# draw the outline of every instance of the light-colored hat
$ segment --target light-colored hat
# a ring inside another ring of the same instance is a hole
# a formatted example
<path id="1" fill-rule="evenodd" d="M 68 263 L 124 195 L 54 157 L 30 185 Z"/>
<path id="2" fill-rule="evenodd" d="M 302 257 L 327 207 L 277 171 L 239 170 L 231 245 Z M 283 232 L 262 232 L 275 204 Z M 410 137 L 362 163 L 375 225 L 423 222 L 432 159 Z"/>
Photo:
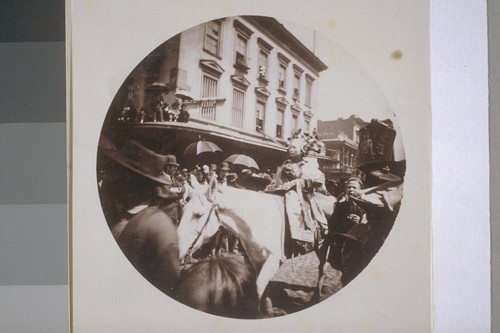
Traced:
<path id="1" fill-rule="evenodd" d="M 345 183 L 346 185 L 351 182 L 355 182 L 359 184 L 361 188 L 363 185 L 363 183 L 361 179 L 357 177 L 350 177 Z"/>
<path id="2" fill-rule="evenodd" d="M 166 155 L 166 160 L 165 165 L 181 166 L 177 163 L 176 157 L 173 155 Z"/>
<path id="3" fill-rule="evenodd" d="M 219 170 L 228 171 L 230 170 L 229 165 L 227 162 L 222 162 L 219 167 Z"/>

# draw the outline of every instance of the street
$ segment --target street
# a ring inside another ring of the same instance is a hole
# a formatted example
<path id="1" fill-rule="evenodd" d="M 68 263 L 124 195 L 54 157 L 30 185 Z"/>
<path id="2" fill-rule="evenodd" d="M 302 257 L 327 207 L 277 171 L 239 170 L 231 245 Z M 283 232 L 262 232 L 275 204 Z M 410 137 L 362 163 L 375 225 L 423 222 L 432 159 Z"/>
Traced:
<path id="1" fill-rule="evenodd" d="M 283 310 L 288 314 L 302 310 L 318 303 L 316 292 L 316 286 L 318 278 L 318 269 L 319 261 L 315 253 L 312 252 L 305 255 L 298 256 L 293 259 L 289 259 L 284 262 L 269 284 L 267 288 L 266 292 L 276 308 Z M 333 268 L 328 264 L 325 273 L 326 278 L 319 302 L 331 296 L 341 289 L 342 285 L 340 281 L 341 273 Z"/>

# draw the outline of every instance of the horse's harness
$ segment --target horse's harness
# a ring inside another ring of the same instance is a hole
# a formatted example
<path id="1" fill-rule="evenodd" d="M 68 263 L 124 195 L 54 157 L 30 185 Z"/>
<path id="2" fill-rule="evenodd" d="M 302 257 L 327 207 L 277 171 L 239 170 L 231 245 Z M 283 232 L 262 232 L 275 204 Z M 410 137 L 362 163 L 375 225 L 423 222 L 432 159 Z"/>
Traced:
<path id="1" fill-rule="evenodd" d="M 217 203 L 213 202 L 212 201 L 212 205 L 208 214 L 207 213 L 207 218 L 202 227 L 198 232 L 197 236 L 196 237 L 188 249 L 187 253 L 186 254 L 182 260 L 182 264 L 186 264 L 186 260 L 189 262 L 192 256 L 192 251 L 195 245 L 201 236 L 207 225 L 213 212 L 215 214 L 218 222 L 220 223 L 220 218 L 219 209 Z"/>

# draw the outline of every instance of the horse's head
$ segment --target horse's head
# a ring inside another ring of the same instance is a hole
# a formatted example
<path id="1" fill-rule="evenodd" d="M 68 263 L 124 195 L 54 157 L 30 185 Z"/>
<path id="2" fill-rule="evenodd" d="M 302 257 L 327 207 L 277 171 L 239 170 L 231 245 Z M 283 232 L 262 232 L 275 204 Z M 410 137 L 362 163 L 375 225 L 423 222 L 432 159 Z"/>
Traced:
<path id="1" fill-rule="evenodd" d="M 216 208 L 216 204 L 215 197 L 218 190 L 217 181 L 213 178 L 208 188 L 195 190 L 191 198 L 184 207 L 181 219 L 177 230 L 179 241 L 179 251 L 180 257 L 182 260 L 188 251 L 193 252 L 197 249 L 211 237 L 216 233 L 220 225 L 215 212 Z"/>
<path id="2" fill-rule="evenodd" d="M 176 298 L 181 302 L 189 306 L 202 311 L 216 315 L 237 318 L 255 318 L 258 313 L 258 298 L 255 273 L 252 267 L 247 263 L 243 257 L 235 255 L 227 255 L 227 256 L 207 258 L 194 264 L 187 271 L 175 291 Z"/>

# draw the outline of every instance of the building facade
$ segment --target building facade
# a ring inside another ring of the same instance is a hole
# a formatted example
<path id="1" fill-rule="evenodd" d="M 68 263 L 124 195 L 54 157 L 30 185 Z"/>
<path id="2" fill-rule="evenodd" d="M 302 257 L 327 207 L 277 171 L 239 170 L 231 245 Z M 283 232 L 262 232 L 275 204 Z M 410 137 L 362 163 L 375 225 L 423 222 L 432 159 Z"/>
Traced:
<path id="1" fill-rule="evenodd" d="M 137 66 L 122 87 L 111 107 L 118 113 L 126 105 L 135 109 L 147 108 L 151 105 L 146 87 L 155 82 L 165 83 L 168 87 L 168 92 L 162 96 L 166 105 L 171 105 L 179 94 L 186 95 L 193 99 L 185 105 L 191 116 L 188 124 L 168 122 L 143 123 L 132 125 L 158 132 L 159 129 L 198 131 L 199 138 L 215 141 L 220 145 L 225 145 L 225 151 L 235 150 L 258 153 L 273 157 L 277 152 L 281 160 L 288 139 L 296 128 L 311 131 L 315 128 L 318 100 L 317 96 L 320 72 L 328 67 L 294 36 L 278 21 L 270 17 L 241 16 L 218 19 L 191 28 L 173 37 L 153 51 L 142 63 Z M 176 147 L 171 146 L 161 149 L 179 154 L 184 142 L 180 142 L 186 135 L 176 135 Z M 233 142 L 232 147 L 223 140 Z"/>
<path id="2" fill-rule="evenodd" d="M 357 171 L 358 163 L 359 130 L 368 123 L 355 115 L 351 115 L 348 119 L 339 118 L 335 120 L 322 121 L 318 121 L 317 126 L 318 136 L 325 144 L 326 150 L 326 154 L 332 158 L 334 162 L 331 168 L 327 171 L 333 179 L 339 179 L 348 177 Z"/>

